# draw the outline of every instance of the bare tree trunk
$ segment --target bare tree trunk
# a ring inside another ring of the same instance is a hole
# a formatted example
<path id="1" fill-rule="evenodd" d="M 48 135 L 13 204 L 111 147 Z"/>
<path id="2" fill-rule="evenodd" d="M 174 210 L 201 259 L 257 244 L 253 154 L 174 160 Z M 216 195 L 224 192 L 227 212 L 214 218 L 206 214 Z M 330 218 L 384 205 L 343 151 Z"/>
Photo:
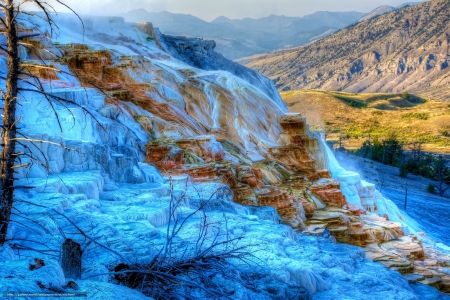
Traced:
<path id="1" fill-rule="evenodd" d="M 0 245 L 3 245 L 5 241 L 13 203 L 14 167 L 15 162 L 16 134 L 16 107 L 18 91 L 19 67 L 20 59 L 18 51 L 18 41 L 14 7 L 14 0 L 5 0 L 6 5 L 4 9 L 6 26 L 6 34 L 8 49 L 7 63 L 8 69 L 6 84 L 6 92 L 3 96 L 4 100 L 3 113 L 2 130 L 1 128 L 2 148 L 0 166 L 1 173 L 0 184 Z"/>
<path id="2" fill-rule="evenodd" d="M 81 278 L 81 265 L 82 267 L 81 261 L 82 253 L 80 244 L 77 243 L 70 239 L 66 239 L 62 247 L 62 267 L 64 274 L 66 278 L 79 279 Z"/>

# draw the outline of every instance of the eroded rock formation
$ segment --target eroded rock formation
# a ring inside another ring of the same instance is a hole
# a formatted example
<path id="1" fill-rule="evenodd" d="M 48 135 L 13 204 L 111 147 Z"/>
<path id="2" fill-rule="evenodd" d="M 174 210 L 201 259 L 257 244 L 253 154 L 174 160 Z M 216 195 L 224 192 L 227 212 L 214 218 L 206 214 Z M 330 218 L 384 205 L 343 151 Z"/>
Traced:
<path id="1" fill-rule="evenodd" d="M 373 185 L 360 181 L 353 172 L 341 173 L 335 181 L 328 170 L 322 169 L 326 163 L 314 160 L 313 153 L 321 151 L 317 139 L 312 136 L 304 119 L 300 114 L 288 114 L 279 121 L 284 130 L 279 136 L 280 146 L 269 148 L 265 159 L 249 165 L 232 163 L 229 159 L 230 154 L 212 137 L 201 136 L 177 141 L 161 148 L 162 141 L 151 141 L 147 147 L 147 161 L 157 166 L 163 174 L 170 175 L 188 174 L 193 181 L 213 181 L 225 183 L 230 186 L 234 193 L 234 201 L 243 205 L 255 207 L 268 206 L 275 208 L 283 223 L 290 225 L 305 234 L 320 236 L 331 235 L 339 242 L 364 247 L 367 257 L 405 275 L 409 281 L 426 284 L 448 292 L 450 279 L 446 270 L 450 262 L 450 256 L 423 245 L 416 235 L 405 233 L 401 223 L 390 221 L 388 214 L 381 216 L 376 214 L 386 211 L 376 207 L 386 205 Z M 275 163 L 278 169 L 284 168 L 284 176 L 273 181 Z M 347 189 L 357 193 L 348 199 L 354 203 L 349 203 L 343 193 Z M 213 148 L 217 151 L 207 150 Z"/>

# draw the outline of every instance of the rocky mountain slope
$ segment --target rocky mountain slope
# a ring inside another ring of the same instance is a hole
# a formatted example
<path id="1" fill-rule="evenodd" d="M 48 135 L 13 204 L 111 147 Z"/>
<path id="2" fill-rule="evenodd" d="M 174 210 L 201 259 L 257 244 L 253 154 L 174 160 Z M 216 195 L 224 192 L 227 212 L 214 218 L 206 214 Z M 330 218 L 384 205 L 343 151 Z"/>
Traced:
<path id="1" fill-rule="evenodd" d="M 378 7 L 361 18 L 358 22 L 362 22 L 363 21 L 368 20 L 377 16 L 402 8 L 406 6 L 410 6 L 415 5 L 420 3 L 422 2 L 408 2 L 396 7 L 395 7 L 387 5 L 383 5 Z"/>
<path id="2" fill-rule="evenodd" d="M 193 37 L 202 37 L 206 39 L 213 39 L 217 44 L 217 51 L 229 59 L 234 59 L 283 48 L 302 45 L 332 33 L 356 21 L 364 15 L 364 13 L 354 12 L 318 12 L 302 17 L 291 17 L 271 15 L 267 17 L 258 19 L 247 18 L 240 20 L 232 20 L 222 16 L 217 18 L 210 23 L 191 15 L 177 14 L 166 12 L 154 13 L 141 9 L 128 12 L 123 15 L 126 21 L 135 22 L 151 22 L 165 34 L 171 35 Z"/>
<path id="3" fill-rule="evenodd" d="M 420 4 L 403 8 L 348 27 L 311 45 L 290 50 L 280 51 L 256 56 L 241 60 L 240 62 L 258 71 L 274 80 L 278 88 L 285 91 L 305 88 L 312 89 L 335 90 L 351 92 L 395 92 L 408 91 L 418 93 L 427 93 L 444 101 L 449 94 L 446 89 L 448 78 L 450 30 L 446 25 L 450 20 L 450 1 L 433 0 Z"/>
<path id="4" fill-rule="evenodd" d="M 378 7 L 357 21 L 361 22 L 365 21 L 380 15 L 386 13 L 390 12 L 396 9 L 395 7 L 387 5 L 383 5 Z"/>
<path id="5" fill-rule="evenodd" d="M 48 156 L 51 174 L 38 164 L 18 173 L 15 209 L 6 245 L 0 248 L 0 290 L 20 292 L 73 292 L 60 265 L 61 245 L 67 237 L 82 245 L 82 279 L 75 279 L 79 291 L 87 291 L 89 299 L 150 299 L 137 292 L 152 296 L 153 290 L 135 290 L 112 284 L 116 277 L 109 273 L 120 263 L 133 262 L 142 265 L 151 263 L 168 243 L 168 230 L 181 224 L 168 255 L 185 257 L 197 249 L 209 249 L 211 241 L 235 241 L 232 246 L 248 250 L 258 262 L 254 269 L 231 259 L 237 276 L 222 276 L 215 271 L 197 279 L 218 287 L 235 299 L 284 299 L 292 297 L 322 299 L 420 299 L 444 297 L 437 289 L 448 292 L 450 288 L 450 255 L 420 233 L 421 227 L 376 190 L 375 185 L 361 179 L 357 173 L 343 170 L 317 134 L 310 131 L 304 117 L 297 113 L 287 113 L 277 99 L 270 98 L 264 90 L 225 70 L 203 70 L 181 61 L 194 62 L 191 56 L 208 56 L 204 47 L 177 50 L 178 60 L 163 49 L 168 42 L 148 23 L 128 24 L 120 17 L 84 18 L 85 35 L 76 16 L 59 15 L 60 35 L 52 41 L 45 33 L 49 30 L 39 19 L 24 21 L 20 24 L 30 32 L 41 34 L 27 40 L 40 55 L 21 47 L 22 60 L 39 63 L 43 57 L 55 69 L 44 72 L 38 67 L 30 69 L 49 92 L 74 102 L 67 108 L 56 102 L 48 103 L 40 94 L 25 92 L 19 100 L 20 128 L 30 137 L 62 142 L 65 148 L 44 143 L 29 146 L 37 149 L 37 157 Z M 179 285 L 179 290 L 196 298 L 207 299 L 206 291 Z M 38 256 L 46 264 L 37 270 L 30 270 L 30 261 Z M 251 276 L 250 286 L 235 281 L 241 274 Z M 62 137 L 56 116 L 50 112 L 52 104 L 61 115 Z M 189 274 L 176 274 L 178 283 L 192 279 Z M 0 57 L 1 71 L 6 69 L 4 52 Z M 93 114 L 87 116 L 76 104 L 83 106 Z M 57 57 L 46 54 L 48 49 L 61 54 Z"/>

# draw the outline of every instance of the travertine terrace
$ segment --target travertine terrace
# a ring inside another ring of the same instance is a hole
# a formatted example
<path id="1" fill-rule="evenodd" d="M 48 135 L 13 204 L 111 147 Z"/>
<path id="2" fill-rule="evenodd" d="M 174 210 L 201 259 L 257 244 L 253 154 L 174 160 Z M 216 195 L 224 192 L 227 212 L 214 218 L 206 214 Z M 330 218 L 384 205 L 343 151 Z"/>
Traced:
<path id="1" fill-rule="evenodd" d="M 268 106 L 262 109 L 263 115 L 253 113 L 254 109 L 266 101 L 266 96 L 248 88 L 238 82 L 224 86 L 219 83 L 226 79 L 219 74 L 214 82 L 191 69 L 177 70 L 177 74 L 166 72 L 164 67 L 148 60 L 143 56 L 119 56 L 107 50 L 94 50 L 83 44 L 57 46 L 65 54 L 59 61 L 81 77 L 85 85 L 100 87 L 110 96 L 105 101 L 123 106 L 152 138 L 145 147 L 146 153 L 145 162 L 157 167 L 166 179 L 197 182 L 214 182 L 226 184 L 231 188 L 236 203 L 252 207 L 274 207 L 281 218 L 281 222 L 290 226 L 305 234 L 320 236 L 328 233 L 341 243 L 347 243 L 364 247 L 367 257 L 403 274 L 411 281 L 424 283 L 446 291 L 450 291 L 450 277 L 442 268 L 450 266 L 450 257 L 421 244 L 419 233 L 413 232 L 404 233 L 402 227 L 402 216 L 397 210 L 394 214 L 396 219 L 390 221 L 388 206 L 373 185 L 360 181 L 358 174 L 346 173 L 333 176 L 328 170 L 327 154 L 318 138 L 311 133 L 304 117 L 297 113 L 269 113 Z M 147 24 L 138 24 L 138 28 L 152 37 L 160 48 L 159 35 Z M 212 99 L 211 116 L 207 111 Z M 43 73 L 45 80 L 54 79 Z M 248 100 L 244 103 L 238 103 L 239 98 Z M 233 107 L 238 110 L 238 115 L 232 112 Z M 237 122 L 238 128 L 228 126 Z M 263 133 L 258 138 L 254 133 Z"/>
<path id="2" fill-rule="evenodd" d="M 47 243 L 32 244 L 37 249 L 59 249 L 66 236 L 78 241 L 87 249 L 83 255 L 83 278 L 78 282 L 81 288 L 100 290 L 92 299 L 100 299 L 107 292 L 123 299 L 146 299 L 119 286 L 111 286 L 107 272 L 119 259 L 103 248 L 78 236 L 73 224 L 98 237 L 97 242 L 107 245 L 126 259 L 146 263 L 150 262 L 161 245 L 166 243 L 166 233 L 172 219 L 195 215 L 199 203 L 209 197 L 210 205 L 200 212 L 242 245 L 246 245 L 269 271 L 256 281 L 258 292 L 223 281 L 223 286 L 232 290 L 237 299 L 285 299 L 293 289 L 301 288 L 318 299 L 336 298 L 344 292 L 351 298 L 363 298 L 377 281 L 376 298 L 381 290 L 392 292 L 391 300 L 400 295 L 405 299 L 417 299 L 408 282 L 393 270 L 403 273 L 412 281 L 417 281 L 448 292 L 450 281 L 446 272 L 450 259 L 427 244 L 425 239 L 406 222 L 397 207 L 378 192 L 373 184 L 362 181 L 359 175 L 340 168 L 318 135 L 311 133 L 301 114 L 288 114 L 285 104 L 269 96 L 274 87 L 257 87 L 225 70 L 207 71 L 190 66 L 170 56 L 155 30 L 148 24 L 128 25 L 120 17 L 90 18 L 85 21 L 87 35 L 84 42 L 74 27 L 74 19 L 63 15 L 61 19 L 61 39 L 53 42 L 44 34 L 30 42 L 44 53 L 49 49 L 61 52 L 61 57 L 45 57 L 54 67 L 66 71 L 62 73 L 31 71 L 40 76 L 43 86 L 54 94 L 88 108 L 92 115 L 85 115 L 79 107 L 71 106 L 69 111 L 55 102 L 60 120 L 49 114 L 49 106 L 42 97 L 26 93 L 20 101 L 21 127 L 31 137 L 61 141 L 58 121 L 62 124 L 63 143 L 76 151 L 45 145 L 37 147 L 48 158 L 52 173 L 47 176 L 43 166 L 33 165 L 29 171 L 17 173 L 19 185 L 34 185 L 32 190 L 18 190 L 16 208 L 34 219 L 25 228 L 12 223 L 10 237 L 28 241 L 45 239 Z M 54 254 L 45 256 L 46 266 L 33 274 L 27 267 L 34 254 L 18 242 L 0 249 L 0 268 L 7 276 L 0 278 L 0 285 L 13 289 L 20 282 L 28 291 L 41 291 L 36 281 L 61 288 L 67 281 Z M 198 219 L 189 219 L 177 238 L 178 245 L 194 244 L 199 230 Z M 364 247 L 367 256 L 392 270 L 365 260 L 362 249 L 348 244 Z M 175 212 L 171 211 L 173 198 L 183 203 Z M 29 52 L 22 49 L 23 60 L 36 60 Z M 46 27 L 33 26 L 36 32 L 45 32 Z M 4 56 L 0 56 L 0 66 L 5 66 Z M 80 75 L 77 80 L 71 74 Z"/>

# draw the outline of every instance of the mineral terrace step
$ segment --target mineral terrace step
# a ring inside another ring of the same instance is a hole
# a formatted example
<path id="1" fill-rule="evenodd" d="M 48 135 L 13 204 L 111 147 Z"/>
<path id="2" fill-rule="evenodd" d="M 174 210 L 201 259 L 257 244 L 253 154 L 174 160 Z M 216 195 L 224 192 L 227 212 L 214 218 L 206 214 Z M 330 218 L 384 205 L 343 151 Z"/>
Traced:
<path id="1" fill-rule="evenodd" d="M 428 285 L 434 287 L 439 290 L 441 289 L 442 283 L 441 278 L 437 276 L 430 278 L 425 278 L 425 279 L 420 281 L 420 283 Z"/>

